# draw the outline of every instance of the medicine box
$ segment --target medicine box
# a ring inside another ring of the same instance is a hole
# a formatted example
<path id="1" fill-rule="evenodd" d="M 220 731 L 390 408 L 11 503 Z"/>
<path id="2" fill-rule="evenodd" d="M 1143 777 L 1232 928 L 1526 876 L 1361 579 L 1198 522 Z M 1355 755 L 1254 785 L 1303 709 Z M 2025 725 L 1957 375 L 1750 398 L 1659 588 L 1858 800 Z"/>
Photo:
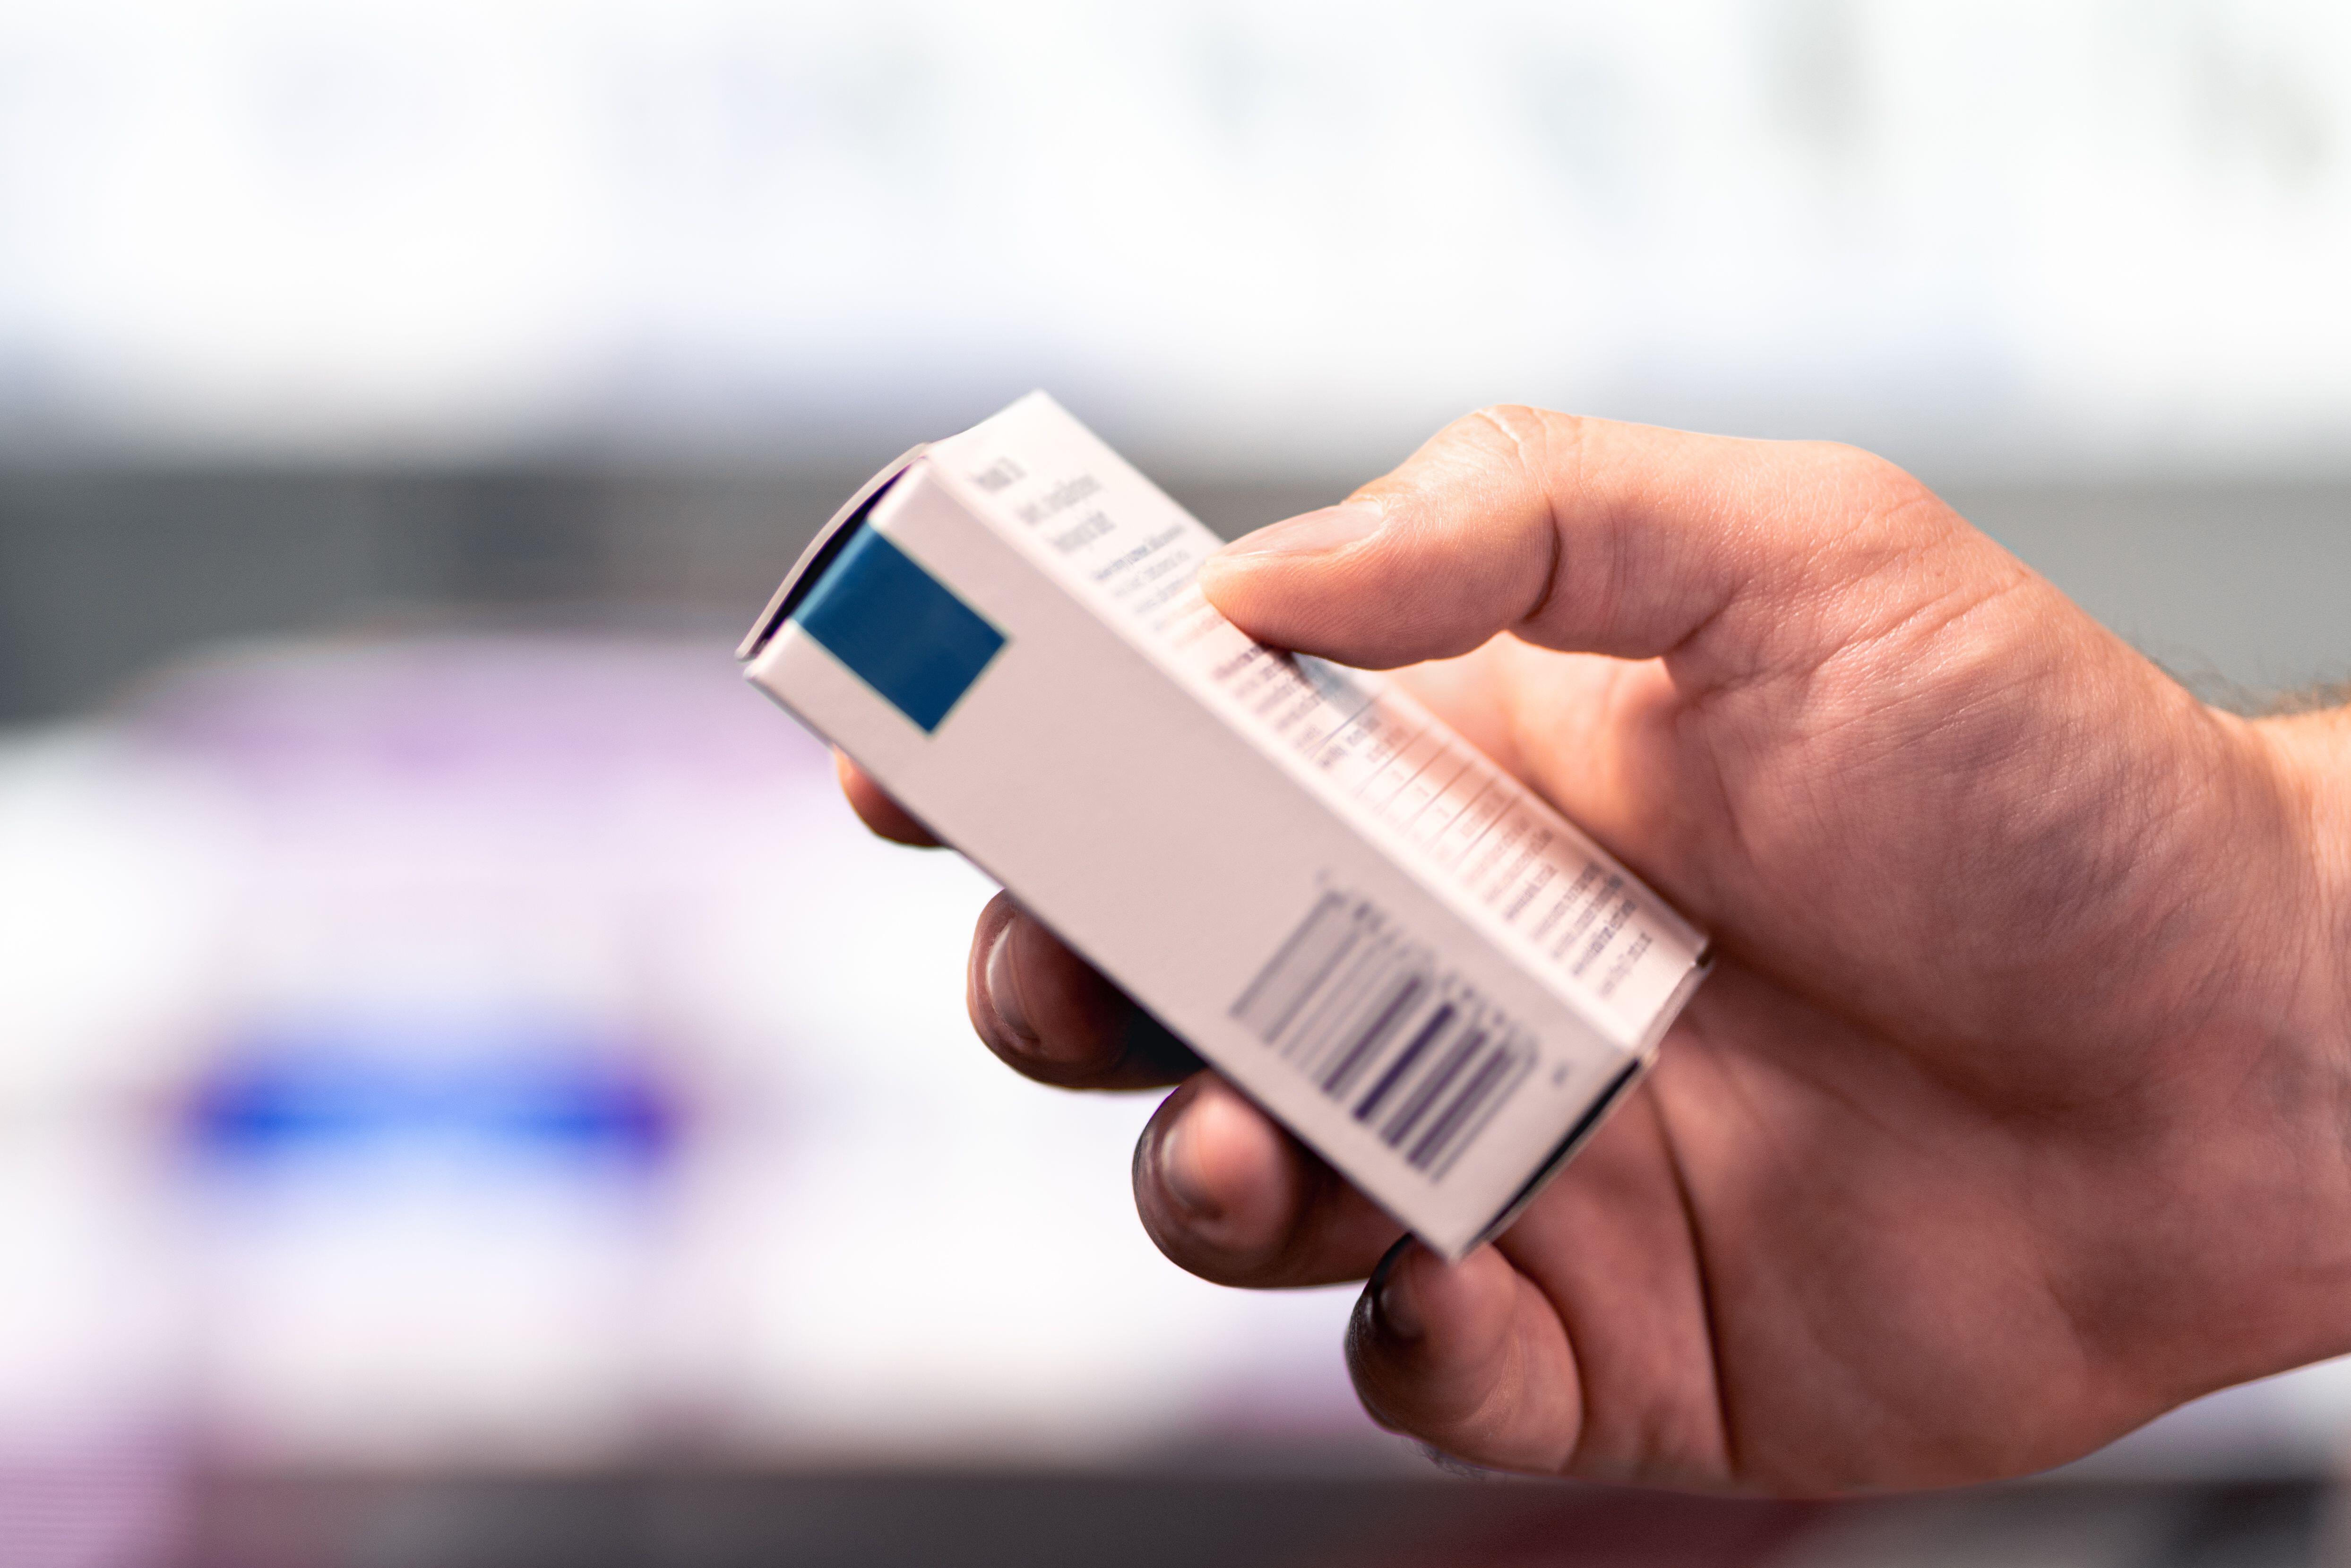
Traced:
<path id="1" fill-rule="evenodd" d="M 908 453 L 855 495 L 802 555 L 741 649 L 750 680 L 851 758 L 921 821 L 1003 883 L 1024 906 L 1436 1251 L 1456 1259 L 1502 1228 L 1634 1082 L 1706 967 L 1706 939 L 1554 810 L 1381 677 L 1257 644 L 1205 601 L 1195 579 L 1218 538 L 1041 392 L 956 436 Z"/>

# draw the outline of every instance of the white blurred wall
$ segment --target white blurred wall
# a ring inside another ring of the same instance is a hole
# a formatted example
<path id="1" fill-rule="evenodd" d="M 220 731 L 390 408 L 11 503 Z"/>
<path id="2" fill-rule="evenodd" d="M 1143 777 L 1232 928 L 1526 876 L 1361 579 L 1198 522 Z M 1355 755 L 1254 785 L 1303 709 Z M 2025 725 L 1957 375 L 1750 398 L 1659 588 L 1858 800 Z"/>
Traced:
<path id="1" fill-rule="evenodd" d="M 20 0 L 0 9 L 0 436 L 18 450 L 461 455 L 626 449 L 809 459 L 849 430 L 933 433 L 1044 383 L 1144 457 L 1244 472 L 1343 471 L 1383 461 L 1459 409 L 1505 397 L 1740 431 L 1837 435 L 1945 472 L 2341 471 L 2351 386 L 2351 14 L 2330 3 L 1912 5 L 1904 0 L 1719 0 L 1660 7 L 1588 4 L 1154 4 L 463 0 Z"/>

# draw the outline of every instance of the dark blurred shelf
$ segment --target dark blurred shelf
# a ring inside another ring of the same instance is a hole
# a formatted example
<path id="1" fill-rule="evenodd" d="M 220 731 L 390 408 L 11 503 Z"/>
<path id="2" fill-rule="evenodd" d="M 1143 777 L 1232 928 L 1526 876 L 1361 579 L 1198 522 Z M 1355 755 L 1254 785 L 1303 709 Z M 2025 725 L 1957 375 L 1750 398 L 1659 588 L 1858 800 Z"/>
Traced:
<path id="1" fill-rule="evenodd" d="M 66 716 L 102 702 L 126 681 L 187 649 L 230 638 L 489 621 L 688 628 L 731 644 L 807 538 L 871 468 L 863 460 L 820 470 L 746 472 L 705 468 L 172 470 L 161 468 L 0 469 L 0 724 Z M 2123 634 L 2194 682 L 2264 689 L 2351 674 L 2351 639 L 2337 611 L 2340 584 L 2351 579 L 2351 485 L 2202 483 L 1957 487 L 1953 504 Z M 1307 476 L 1252 482 L 1161 475 L 1176 497 L 1227 536 L 1339 497 L 1347 481 Z"/>
<path id="2" fill-rule="evenodd" d="M 708 469 L 173 471 L 157 468 L 0 470 L 0 723 L 60 716 L 101 702 L 125 681 L 189 648 L 231 638 L 473 621 L 703 627 L 731 646 L 808 538 L 869 470 L 846 466 L 835 470 L 748 474 Z M 1342 486 L 1207 483 L 1180 486 L 1182 500 L 1229 535 L 1335 497 Z"/>
<path id="3" fill-rule="evenodd" d="M 1523 1480 L 1273 1476 L 937 1472 L 380 1480 L 277 1479 L 214 1482 L 199 1492 L 187 1568 L 289 1568 L 355 1563 L 378 1568 L 735 1568 L 781 1563 L 801 1568 L 1039 1568 L 1108 1563 L 1126 1568 L 1423 1568 L 1471 1563 L 1506 1568 L 1721 1568 L 1768 1563 L 1806 1568 L 1991 1568 L 2030 1563 L 2154 1568 L 2269 1568 L 2325 1561 L 2335 1536 L 2335 1496 L 2315 1482 L 2185 1486 L 2044 1484 L 1855 1502 L 1802 1503 L 1708 1498 Z"/>

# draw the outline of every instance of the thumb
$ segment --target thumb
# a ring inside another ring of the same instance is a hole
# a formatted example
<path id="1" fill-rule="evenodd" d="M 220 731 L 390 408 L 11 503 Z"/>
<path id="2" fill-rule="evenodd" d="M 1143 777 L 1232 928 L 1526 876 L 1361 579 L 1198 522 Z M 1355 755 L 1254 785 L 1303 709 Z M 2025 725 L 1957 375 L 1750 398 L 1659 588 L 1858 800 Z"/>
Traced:
<path id="1" fill-rule="evenodd" d="M 1279 523 L 1237 541 L 1203 566 L 1201 587 L 1219 610 L 1259 641 L 1376 669 L 1467 653 L 1504 630 L 1547 647 L 1631 658 L 1676 657 L 1702 685 L 1723 683 L 1821 622 L 1805 612 L 1834 580 L 1876 569 L 1951 530 L 1958 520 L 1919 484 L 1886 462 L 1849 447 L 1705 436 L 1520 408 L 1492 408 L 1456 421 L 1395 471 L 1337 507 Z"/>

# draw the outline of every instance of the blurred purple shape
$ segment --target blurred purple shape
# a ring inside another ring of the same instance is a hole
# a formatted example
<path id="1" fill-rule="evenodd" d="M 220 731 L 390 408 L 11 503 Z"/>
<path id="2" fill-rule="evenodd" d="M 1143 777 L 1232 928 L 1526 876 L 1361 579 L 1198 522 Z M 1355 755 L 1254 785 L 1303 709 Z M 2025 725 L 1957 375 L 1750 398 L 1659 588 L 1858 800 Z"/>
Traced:
<path id="1" fill-rule="evenodd" d="M 60 1436 L 46 1442 L 37 1453 L 0 1452 L 0 1561 L 12 1568 L 171 1568 L 179 1562 L 189 1519 L 184 1445 L 158 1434 Z"/>
<path id="2" fill-rule="evenodd" d="M 499 634 L 318 643 L 229 655 L 179 667 L 135 697 L 126 716 L 131 734 L 146 746 L 222 768 L 256 787 L 295 787 L 312 778 L 362 773 L 405 786 L 520 785 L 577 791 L 636 777 L 682 775 L 700 780 L 768 784 L 822 767 L 824 748 L 741 682 L 726 644 L 564 635 Z"/>

